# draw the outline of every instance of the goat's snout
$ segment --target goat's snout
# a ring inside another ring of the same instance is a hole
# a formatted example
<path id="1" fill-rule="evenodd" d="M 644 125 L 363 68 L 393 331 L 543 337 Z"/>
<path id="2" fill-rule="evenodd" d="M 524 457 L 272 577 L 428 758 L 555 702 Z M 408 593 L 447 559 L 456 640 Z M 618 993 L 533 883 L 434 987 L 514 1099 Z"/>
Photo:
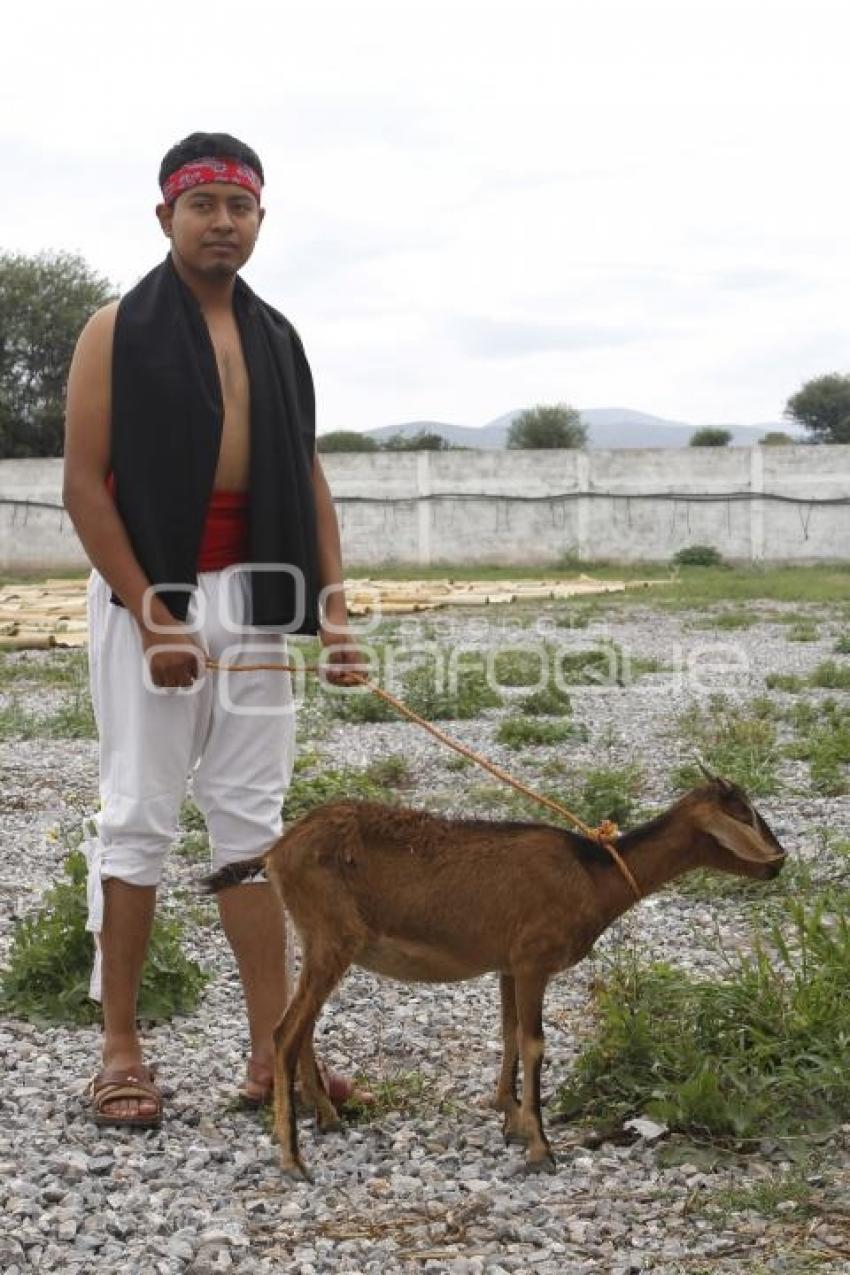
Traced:
<path id="1" fill-rule="evenodd" d="M 782 870 L 785 864 L 787 856 L 782 854 L 766 865 L 766 879 L 772 880 L 777 877 Z"/>

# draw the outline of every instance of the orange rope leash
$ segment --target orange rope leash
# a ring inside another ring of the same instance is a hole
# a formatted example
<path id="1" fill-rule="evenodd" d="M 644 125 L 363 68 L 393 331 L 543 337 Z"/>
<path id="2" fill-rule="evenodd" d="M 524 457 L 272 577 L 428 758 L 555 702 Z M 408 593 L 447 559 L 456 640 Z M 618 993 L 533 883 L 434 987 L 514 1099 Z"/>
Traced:
<path id="1" fill-rule="evenodd" d="M 474 762 L 497 778 L 538 803 L 563 816 L 587 837 L 603 846 L 613 859 L 637 899 L 641 900 L 642 894 L 633 875 L 622 857 L 609 839 L 618 833 L 616 824 L 606 820 L 596 829 L 590 827 L 564 805 L 535 791 L 470 748 L 462 744 L 423 718 L 394 696 L 368 679 L 366 675 L 353 670 L 345 670 L 346 676 L 359 682 L 401 714 L 421 727 L 445 745 Z M 269 663 L 226 665 L 208 658 L 205 666 L 215 671 L 235 672 L 244 671 L 300 671 L 318 673 L 334 666 L 305 665 L 300 668 L 293 665 Z"/>

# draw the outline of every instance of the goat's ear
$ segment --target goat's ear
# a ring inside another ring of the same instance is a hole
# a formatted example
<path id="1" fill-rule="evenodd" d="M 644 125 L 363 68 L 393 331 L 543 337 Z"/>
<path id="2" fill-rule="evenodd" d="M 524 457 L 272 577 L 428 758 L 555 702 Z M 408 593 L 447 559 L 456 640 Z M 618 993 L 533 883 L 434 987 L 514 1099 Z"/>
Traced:
<path id="1" fill-rule="evenodd" d="M 705 828 L 717 841 L 737 857 L 743 860 L 760 863 L 772 862 L 782 857 L 765 840 L 758 829 L 749 824 L 745 824 L 722 811 L 717 810 L 712 812 L 710 819 L 706 821 Z"/>

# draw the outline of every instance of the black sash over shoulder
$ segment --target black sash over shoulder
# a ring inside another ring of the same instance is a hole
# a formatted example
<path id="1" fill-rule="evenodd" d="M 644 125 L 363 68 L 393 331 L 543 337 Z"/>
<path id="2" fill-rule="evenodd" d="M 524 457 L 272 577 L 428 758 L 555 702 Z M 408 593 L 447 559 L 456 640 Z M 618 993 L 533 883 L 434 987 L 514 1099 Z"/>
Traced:
<path id="1" fill-rule="evenodd" d="M 123 297 L 116 316 L 112 377 L 112 468 L 115 478 L 117 507 L 143 570 L 155 586 L 184 585 L 184 589 L 161 587 L 160 596 L 177 620 L 186 620 L 190 586 L 197 583 L 197 559 L 220 450 L 223 416 L 221 385 L 211 338 L 197 300 L 176 272 L 170 256 Z M 251 577 L 251 624 L 299 633 L 316 633 L 318 625 L 316 516 L 312 478 L 315 437 L 315 401 L 312 377 L 299 336 L 287 319 L 261 299 L 237 276 L 233 303 L 250 384 L 249 550 L 251 562 L 278 569 L 255 569 Z"/>

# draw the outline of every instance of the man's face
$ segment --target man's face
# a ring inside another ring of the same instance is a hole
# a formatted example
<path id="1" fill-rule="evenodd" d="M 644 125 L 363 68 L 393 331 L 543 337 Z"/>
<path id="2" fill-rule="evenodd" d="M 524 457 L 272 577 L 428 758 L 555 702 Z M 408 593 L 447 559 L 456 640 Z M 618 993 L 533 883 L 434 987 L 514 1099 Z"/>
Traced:
<path id="1" fill-rule="evenodd" d="M 171 239 L 174 251 L 184 264 L 192 270 L 211 279 L 231 278 L 251 256 L 264 214 L 253 194 L 241 186 L 223 183 L 210 183 L 197 186 L 178 196 L 173 205 L 159 204 L 157 214 L 164 233 Z"/>

